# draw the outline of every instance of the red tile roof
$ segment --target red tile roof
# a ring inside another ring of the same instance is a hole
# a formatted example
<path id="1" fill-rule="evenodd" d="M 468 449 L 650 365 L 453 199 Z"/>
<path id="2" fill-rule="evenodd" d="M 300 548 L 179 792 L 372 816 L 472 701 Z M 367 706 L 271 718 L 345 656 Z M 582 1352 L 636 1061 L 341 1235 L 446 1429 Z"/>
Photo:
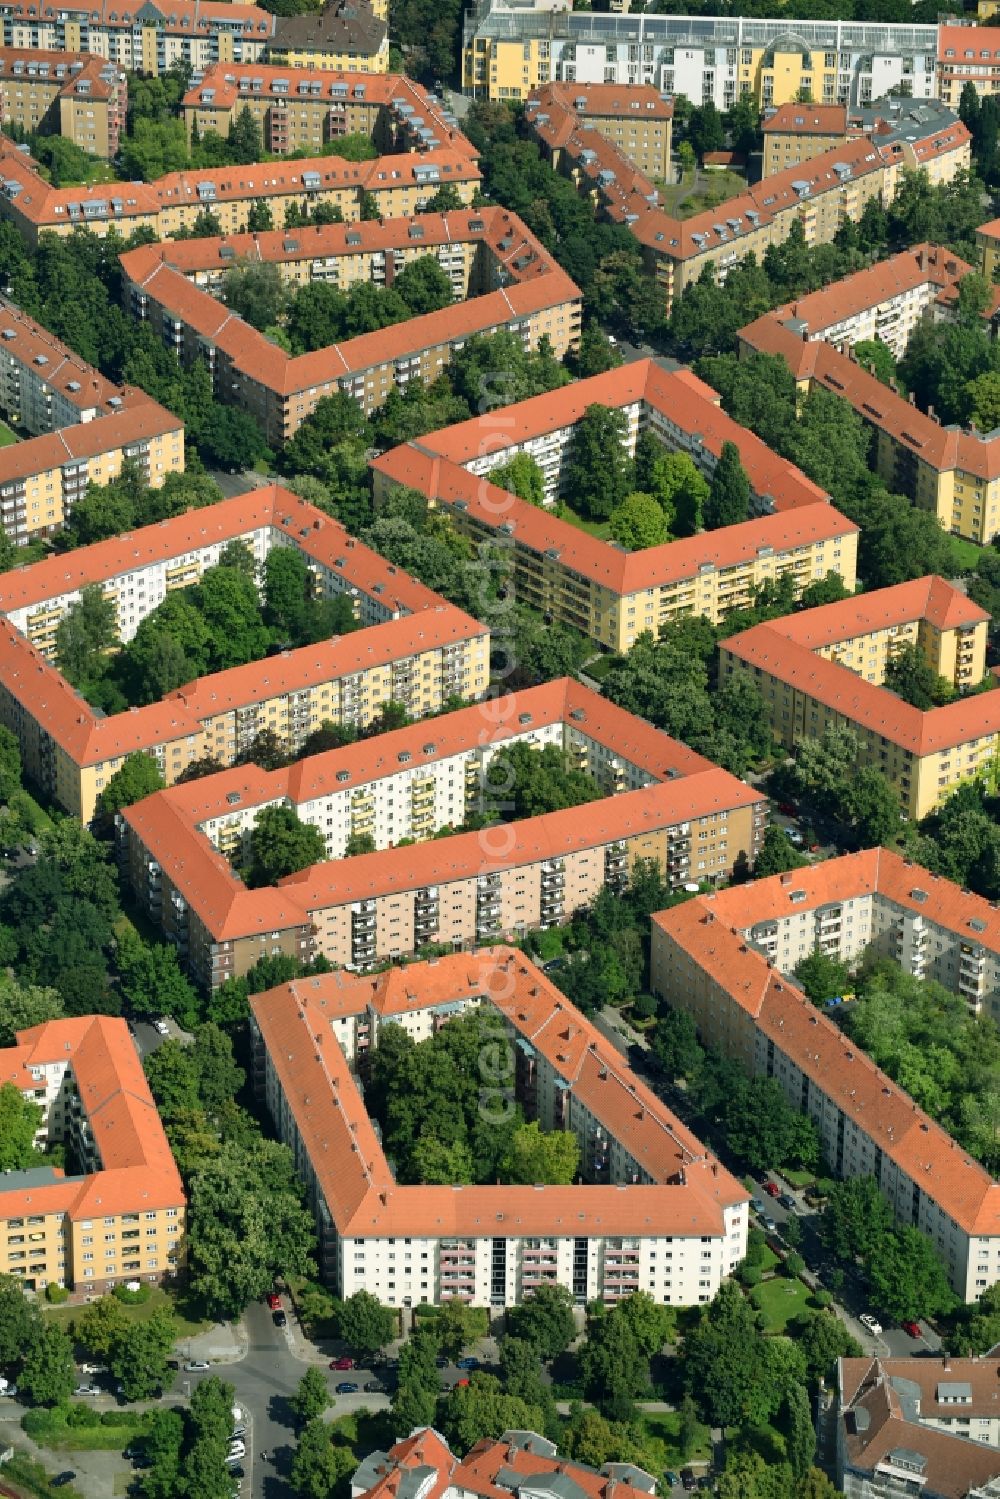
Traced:
<path id="1" fill-rule="evenodd" d="M 39 1213 L 66 1211 L 72 1219 L 185 1206 L 180 1177 L 150 1092 L 135 1045 L 123 1020 L 102 1015 L 50 1021 L 17 1033 L 17 1047 L 0 1053 L 0 1078 L 23 1088 L 38 1086 L 24 1069 L 68 1062 L 101 1160 L 101 1169 L 89 1175 L 44 1186 L 5 1190 L 0 1178 L 0 1214 L 7 1217 L 26 1212 Z"/>
<path id="2" fill-rule="evenodd" d="M 864 311 L 923 287 L 935 287 L 942 291 L 949 291 L 974 268 L 943 247 L 923 243 L 860 270 L 778 309 L 768 315 L 783 321 L 802 325 L 811 340 L 833 325 Z"/>
<path id="3" fill-rule="evenodd" d="M 766 112 L 762 128 L 764 134 L 826 134 L 847 135 L 847 109 L 845 105 L 830 104 L 826 105 L 787 103 Z"/>
<path id="4" fill-rule="evenodd" d="M 673 909 L 655 914 L 652 922 L 697 963 L 745 1014 L 814 1084 L 967 1233 L 1000 1235 L 1000 1185 L 826 1017 L 810 1003 L 793 981 L 776 973 L 762 953 L 751 947 L 742 934 L 769 910 L 788 916 L 792 891 L 804 888 L 827 898 L 846 899 L 881 888 L 883 860 L 891 880 L 898 878 L 902 861 L 882 848 L 758 882 L 718 896 L 699 896 Z M 934 877 L 914 865 L 908 878 L 927 889 Z"/>
<path id="5" fill-rule="evenodd" d="M 720 650 L 821 702 L 849 720 L 919 756 L 1000 732 L 1000 692 L 989 691 L 960 698 L 952 703 L 925 711 L 912 707 L 887 688 L 867 681 L 845 666 L 816 654 L 821 647 L 900 623 L 925 618 L 942 630 L 985 622 L 990 616 L 940 578 L 925 578 L 756 626 L 721 642 Z"/>
<path id="6" fill-rule="evenodd" d="M 510 1025 L 542 1048 L 557 1072 L 575 1089 L 578 1068 L 587 1103 L 611 1134 L 639 1150 L 652 1185 L 547 1187 L 430 1186 L 402 1187 L 395 1183 L 345 1058 L 323 1011 L 328 990 L 342 1013 L 345 982 L 341 974 L 297 981 L 251 998 L 252 1014 L 341 1237 L 387 1237 L 403 1232 L 418 1237 L 635 1234 L 641 1236 L 722 1234 L 724 1209 L 747 1201 L 747 1193 L 631 1072 L 616 1051 L 531 962 L 514 949 L 499 947 L 409 966 L 400 978 L 419 998 L 425 981 L 432 986 L 430 1003 L 475 992 L 498 1006 Z M 380 992 L 390 978 L 357 980 L 357 1013 L 368 1007 L 380 1012 Z M 575 1068 L 564 1061 L 567 1033 L 578 1061 Z"/>
<path id="7" fill-rule="evenodd" d="M 517 216 L 500 207 L 421 216 L 418 221 L 398 219 L 256 235 L 230 236 L 175 245 L 171 242 L 142 247 L 121 258 L 127 279 L 146 296 L 226 352 L 245 376 L 283 397 L 421 352 L 450 345 L 454 340 L 497 328 L 561 303 L 579 303 L 580 291 Z M 506 287 L 300 356 L 290 356 L 186 278 L 199 270 L 225 268 L 219 252 L 277 263 L 308 258 L 362 254 L 409 246 L 432 246 L 459 241 L 485 244 L 508 275 Z"/>

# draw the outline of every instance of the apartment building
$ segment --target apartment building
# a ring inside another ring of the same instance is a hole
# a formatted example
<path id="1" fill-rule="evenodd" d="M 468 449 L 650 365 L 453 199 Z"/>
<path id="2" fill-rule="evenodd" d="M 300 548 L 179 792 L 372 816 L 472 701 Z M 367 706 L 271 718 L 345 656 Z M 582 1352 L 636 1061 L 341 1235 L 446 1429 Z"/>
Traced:
<path id="1" fill-rule="evenodd" d="M 182 1260 L 186 1205 L 182 1183 L 143 1072 L 142 1063 L 124 1020 L 100 1015 L 56 1020 L 16 1033 L 16 1045 L 0 1052 L 0 1083 L 11 1084 L 43 1111 L 38 1143 L 65 1144 L 80 1171 L 68 1175 L 52 1165 L 5 1172 L 0 1179 L 0 1273 L 17 1277 L 27 1290 L 41 1292 L 51 1283 L 93 1299 L 130 1280 L 158 1283 L 173 1276 Z"/>
<path id="2" fill-rule="evenodd" d="M 80 53 L 32 51 L 0 47 L 0 128 L 16 127 L 18 131 L 61 135 L 87 152 L 108 159 L 116 155 L 127 112 L 127 83 L 125 73 L 112 63 Z"/>
<path id="3" fill-rule="evenodd" d="M 94 4 L 41 9 L 29 0 L 15 0 L 3 9 L 2 45 L 26 51 L 45 50 L 88 54 L 109 61 L 123 71 L 132 71 L 156 77 L 177 63 L 186 63 L 197 73 L 215 62 L 252 62 L 263 55 L 273 32 L 274 16 L 253 4 L 231 4 L 226 0 L 171 0 L 169 6 L 154 0 L 95 0 Z"/>
<path id="4" fill-rule="evenodd" d="M 365 727 L 387 701 L 403 701 L 415 717 L 438 711 L 453 694 L 477 699 L 488 686 L 489 631 L 356 541 L 335 521 L 278 486 L 271 486 L 3 576 L 0 604 L 0 719 L 17 735 L 28 774 L 55 800 L 85 821 L 91 819 L 98 794 L 129 753 L 142 750 L 155 758 L 168 785 L 194 760 L 208 755 L 229 765 L 267 728 L 294 750 L 325 720 Z M 355 599 L 359 631 L 196 680 L 173 691 L 162 702 L 108 716 L 96 712 L 70 687 L 51 660 L 58 621 L 86 584 L 100 584 L 115 601 L 121 638 L 126 640 L 171 589 L 193 584 L 229 540 L 245 540 L 261 564 L 273 546 L 294 545 L 304 552 L 322 595 L 346 593 Z"/>
<path id="5" fill-rule="evenodd" d="M 15 545 L 59 532 L 77 500 L 86 493 L 89 483 L 104 484 L 119 476 L 126 461 L 136 464 L 150 487 L 159 488 L 168 474 L 184 470 L 184 429 L 182 421 L 139 391 L 128 391 L 126 409 L 90 422 L 80 422 L 0 450 L 0 525 Z"/>
<path id="6" fill-rule="evenodd" d="M 1000 39 L 992 26 L 977 26 L 973 20 L 964 21 L 952 17 L 938 27 L 938 97 L 952 108 L 958 107 L 964 87 L 971 82 L 981 97 L 991 96 L 1000 90 Z"/>
<path id="7" fill-rule="evenodd" d="M 998 265 L 1000 265 L 1000 220 L 992 220 L 979 227 L 976 231 L 976 242 L 981 258 L 981 269 L 983 274 L 992 285 L 996 282 Z"/>
<path id="8" fill-rule="evenodd" d="M 146 246 L 122 256 L 127 302 L 134 315 L 148 320 L 185 363 L 201 358 L 210 364 L 217 397 L 249 411 L 275 445 L 290 438 L 323 397 L 344 390 L 368 413 L 383 405 L 391 390 L 419 379 L 429 385 L 448 366 L 453 352 L 472 336 L 510 330 L 530 350 L 546 339 L 559 359 L 579 345 L 582 294 L 516 215 L 497 207 L 297 231 Z M 362 280 L 389 287 L 398 271 L 424 255 L 433 255 L 449 277 L 457 301 L 448 307 L 302 355 L 291 356 L 237 317 L 215 297 L 225 271 L 244 260 L 265 261 L 280 268 L 283 278 L 298 285 L 319 279 L 345 288 Z"/>
<path id="9" fill-rule="evenodd" d="M 139 900 L 209 986 L 246 972 L 265 950 L 325 955 L 338 964 L 364 969 L 381 960 L 403 958 L 433 941 L 464 947 L 564 921 L 608 886 L 620 888 L 637 858 L 653 858 L 671 885 L 725 878 L 737 862 L 753 863 L 766 826 L 766 801 L 749 787 L 579 684 L 563 679 L 350 746 L 271 774 L 244 767 L 162 792 L 127 810 L 121 828 L 123 862 Z M 436 838 L 485 810 L 489 767 L 499 749 L 518 742 L 538 747 L 553 745 L 596 780 L 606 799 L 588 805 L 586 819 L 574 808 L 487 829 Z M 270 889 L 246 890 L 234 872 L 262 807 L 287 804 L 324 836 L 328 859 Z M 365 833 L 374 840 L 377 851 L 344 859 L 351 838 Z"/>
<path id="10" fill-rule="evenodd" d="M 614 147 L 641 173 L 655 180 L 670 182 L 673 177 L 671 158 L 673 102 L 649 85 L 626 85 L 550 83 L 533 92 L 528 103 L 539 112 L 534 116 L 537 130 L 547 115 L 553 126 L 552 133 L 545 137 L 549 158 L 557 170 L 561 163 L 562 144 L 576 131 L 595 130 Z"/>
<path id="11" fill-rule="evenodd" d="M 492 1492 L 513 1494 L 525 1489 L 535 1492 L 559 1479 L 559 1486 L 575 1499 L 611 1499 L 614 1493 L 622 1499 L 637 1499 L 655 1492 L 655 1479 L 633 1464 L 607 1463 L 599 1470 L 559 1457 L 557 1447 L 534 1431 L 506 1431 L 498 1440 L 480 1439 L 463 1460 L 454 1456 L 442 1437 L 431 1428 L 421 1428 L 385 1452 L 373 1452 L 360 1465 L 351 1479 L 351 1499 L 388 1499 L 416 1480 L 416 1472 L 430 1479 L 442 1499 L 459 1499 L 467 1492 L 481 1492 L 486 1484 Z"/>
<path id="12" fill-rule="evenodd" d="M 782 970 L 798 961 L 796 928 L 812 951 L 818 943 L 824 951 L 860 950 L 870 938 L 911 972 L 924 972 L 917 949 L 933 934 L 954 950 L 981 945 L 980 925 L 996 930 L 996 916 L 989 904 L 880 848 L 689 901 L 652 918 L 651 981 L 655 992 L 693 1017 L 704 1040 L 741 1064 L 749 1073 L 777 1080 L 793 1106 L 808 1113 L 818 1127 L 823 1157 L 836 1177 L 874 1176 L 901 1224 L 918 1228 L 929 1237 L 958 1296 L 972 1302 L 1000 1277 L 1000 1186 L 817 1008 Z M 924 908 L 932 913 L 924 927 Z"/>
<path id="13" fill-rule="evenodd" d="M 256 1081 L 281 1138 L 291 1146 L 317 1216 L 322 1273 L 342 1297 L 364 1289 L 389 1306 L 438 1305 L 453 1298 L 498 1308 L 520 1304 L 545 1282 L 564 1285 L 581 1306 L 596 1298 L 610 1306 L 640 1289 L 666 1305 L 706 1304 L 746 1252 L 748 1193 L 630 1070 L 617 1052 L 528 958 L 515 949 L 495 946 L 365 978 L 334 974 L 283 986 L 251 999 Z M 452 1016 L 479 1009 L 496 1029 L 499 1087 L 483 1095 L 483 1109 L 495 1108 L 499 1123 L 518 1101 L 545 1130 L 570 1130 L 580 1144 L 580 1182 L 571 1186 L 397 1185 L 351 1069 L 386 1024 L 401 1024 L 417 1038 L 430 1035 Z M 359 1050 L 349 1049 L 352 1019 Z"/>
<path id="14" fill-rule="evenodd" d="M 270 61 L 294 68 L 312 68 L 356 72 L 387 73 L 389 51 L 386 0 L 382 0 L 378 15 L 365 0 L 328 0 L 321 10 L 277 17 L 267 54 Z"/>
<path id="15" fill-rule="evenodd" d="M 478 98 L 525 100 L 532 90 L 550 82 L 649 85 L 668 95 L 683 94 L 695 105 L 711 101 L 723 112 L 738 99 L 748 94 L 760 108 L 781 105 L 807 95 L 821 103 L 860 104 L 901 87 L 915 100 L 935 97 L 939 30 L 937 26 L 797 20 L 792 28 L 784 15 L 769 19 L 645 14 L 610 15 L 586 11 L 538 11 L 500 0 L 481 0 L 466 13 L 463 37 L 463 89 Z"/>
<path id="16" fill-rule="evenodd" d="M 364 76 L 312 66 L 283 67 L 258 64 L 241 68 L 222 63 L 208 67 L 182 100 L 182 111 L 189 139 L 196 128 L 200 136 L 210 129 L 225 136 L 239 114 L 247 108 L 261 129 L 264 146 L 277 156 L 300 150 L 318 152 L 343 135 L 366 134 L 384 156 L 447 147 L 464 151 L 475 161 L 477 153 L 461 131 L 451 110 L 406 75 L 369 74 Z"/>
<path id="17" fill-rule="evenodd" d="M 860 762 L 881 770 L 897 794 L 904 817 L 924 818 L 963 781 L 994 774 L 1000 727 L 1000 693 L 988 690 L 924 712 L 909 705 L 884 686 L 887 667 L 903 647 L 915 645 L 932 669 L 963 693 L 983 680 L 989 615 L 941 578 L 927 577 L 756 626 L 720 643 L 720 680 L 734 671 L 749 671 L 760 690 L 774 734 L 789 750 L 804 737 L 817 738 L 829 727 L 849 726 L 858 738 Z"/>
<path id="18" fill-rule="evenodd" d="M 802 164 L 838 145 L 860 136 L 882 141 L 884 136 L 896 134 L 913 149 L 936 129 L 950 130 L 954 119 L 953 111 L 935 99 L 916 101 L 906 97 L 891 96 L 860 105 L 787 103 L 768 111 L 763 122 L 763 176 L 767 177 L 791 166 Z M 949 157 L 930 155 L 925 167 L 932 182 L 952 170 Z"/>
<path id="19" fill-rule="evenodd" d="M 994 1398 L 1000 1368 L 993 1357 L 953 1358 L 947 1354 L 937 1359 L 875 1358 L 839 1359 L 836 1439 L 838 1489 L 851 1499 L 895 1499 L 904 1484 L 931 1499 L 992 1499 L 1000 1473 Z"/>
<path id="20" fill-rule="evenodd" d="M 373 463 L 376 502 L 397 486 L 417 487 L 432 503 L 446 507 L 456 527 L 476 541 L 489 540 L 510 549 L 517 596 L 544 613 L 570 624 L 612 652 L 628 650 L 640 634 L 694 611 L 718 622 L 732 610 L 749 604 L 762 583 L 792 574 L 797 592 L 833 571 L 854 587 L 858 528 L 830 506 L 826 493 L 721 411 L 718 395 L 686 369 L 668 373 L 652 361 L 642 360 L 422 437 L 377 458 Z M 742 524 L 629 553 L 593 537 L 547 510 L 534 507 L 490 482 L 489 473 L 520 451 L 529 454 L 543 469 L 547 506 L 555 506 L 575 426 L 591 403 L 623 411 L 631 452 L 641 431 L 650 431 L 670 450 L 684 451 L 708 478 L 727 440 L 737 444 L 759 516 Z"/>
<path id="21" fill-rule="evenodd" d="M 879 380 L 850 357 L 822 339 L 812 340 L 779 314 L 767 314 L 739 331 L 740 352 L 756 351 L 782 357 L 789 366 L 801 395 L 820 387 L 849 402 L 874 435 L 869 461 L 891 490 L 909 496 L 916 505 L 933 513 L 945 529 L 985 545 L 1000 531 L 1000 442 L 995 434 L 940 425 L 932 410 L 925 412 Z"/>
<path id="22" fill-rule="evenodd" d="M 795 224 L 800 226 L 808 245 L 829 243 L 846 221 L 858 221 L 868 201 L 891 204 L 907 170 L 925 170 L 935 181 L 946 182 L 970 166 L 970 134 L 957 116 L 936 104 L 883 100 L 860 116 L 873 130 L 871 137 L 860 133 L 803 164 L 786 167 L 724 203 L 682 220 L 671 216 L 660 207 L 658 187 L 598 132 L 570 128 L 576 114 L 553 104 L 541 109 L 539 93 L 532 93 L 526 105 L 527 117 L 545 153 L 555 150 L 560 168 L 607 218 L 627 226 L 641 245 L 646 268 L 662 289 L 667 305 L 710 266 L 719 280 L 751 253 L 760 261 L 770 246 L 783 243 Z"/>
<path id="23" fill-rule="evenodd" d="M 49 186 L 25 152 L 0 136 L 0 217 L 12 222 L 32 249 L 44 231 L 69 236 L 80 226 L 102 238 L 112 230 L 125 238 L 139 230 L 149 230 L 160 240 L 193 227 L 201 214 L 211 213 L 225 234 L 244 232 L 251 206 L 265 202 L 276 225 L 283 226 L 289 209 L 309 213 L 321 202 L 339 208 L 345 221 L 360 219 L 362 201 L 370 195 L 384 217 L 410 216 L 419 212 L 442 186 L 450 183 L 463 203 L 471 202 L 481 177 L 467 151 L 450 148 L 382 157 L 356 164 L 333 156 L 170 173 L 150 184 L 129 183 L 59 188 Z"/>
<path id="24" fill-rule="evenodd" d="M 843 351 L 859 341 L 876 339 L 885 344 L 897 361 L 904 355 L 913 331 L 926 317 L 941 318 L 948 316 L 962 278 L 974 268 L 941 246 L 921 244 L 863 269 L 780 308 L 770 315 L 780 320 L 789 331 L 807 342 L 824 341 Z"/>

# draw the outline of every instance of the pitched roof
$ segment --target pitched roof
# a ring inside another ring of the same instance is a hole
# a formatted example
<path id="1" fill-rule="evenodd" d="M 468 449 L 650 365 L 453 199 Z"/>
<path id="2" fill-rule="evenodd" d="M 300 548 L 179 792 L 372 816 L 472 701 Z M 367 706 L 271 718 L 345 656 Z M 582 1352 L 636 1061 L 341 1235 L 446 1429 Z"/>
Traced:
<path id="1" fill-rule="evenodd" d="M 301 49 L 323 53 L 374 54 L 379 51 L 386 37 L 386 23 L 374 15 L 369 5 L 362 0 L 328 0 L 320 11 L 277 16 L 271 46 L 276 49 Z"/>
<path id="2" fill-rule="evenodd" d="M 747 1193 L 631 1072 L 620 1056 L 531 961 L 512 948 L 496 947 L 408 966 L 401 979 L 420 1001 L 427 983 L 433 1005 L 441 994 L 465 998 L 473 992 L 497 1006 L 507 1023 L 544 1053 L 575 1093 L 577 1076 L 565 1050 L 568 1041 L 582 1071 L 583 1100 L 613 1136 L 636 1148 L 652 1184 L 624 1186 L 397 1186 L 343 1053 L 328 1022 L 324 1001 L 332 993 L 338 1014 L 343 1012 L 345 981 L 341 974 L 296 981 L 251 998 L 251 1011 L 340 1235 L 388 1237 L 400 1232 L 423 1237 L 631 1233 L 646 1236 L 722 1233 L 722 1209 L 747 1201 Z M 369 1009 L 379 1015 L 386 980 L 356 980 L 357 1014 Z"/>
<path id="3" fill-rule="evenodd" d="M 945 248 L 924 243 L 877 262 L 780 308 L 769 315 L 789 324 L 804 335 L 814 339 L 837 323 L 923 287 L 936 287 L 940 290 L 949 290 L 974 268 Z"/>
<path id="4" fill-rule="evenodd" d="M 86 1176 L 26 1188 L 17 1182 L 7 1191 L 0 1177 L 0 1208 L 6 1218 L 19 1213 L 66 1212 L 73 1219 L 183 1206 L 184 1198 L 180 1177 L 151 1095 L 135 1045 L 123 1020 L 100 1015 L 49 1021 L 16 1034 L 17 1047 L 0 1052 L 0 1079 L 14 1081 L 22 1090 L 37 1087 L 29 1069 L 65 1062 L 70 1066 L 100 1159 L 100 1169 Z"/>
<path id="5" fill-rule="evenodd" d="M 775 134 L 790 134 L 797 135 L 828 134 L 847 135 L 847 106 L 842 104 L 807 104 L 790 102 L 766 111 L 762 127 L 764 135 Z"/>
<path id="6" fill-rule="evenodd" d="M 931 576 L 756 626 L 722 641 L 720 650 L 821 702 L 849 720 L 918 756 L 1000 732 L 1000 692 L 986 692 L 962 697 L 949 704 L 924 711 L 911 706 L 886 687 L 869 682 L 848 667 L 817 654 L 821 647 L 908 621 L 926 619 L 942 630 L 974 626 L 987 620 L 990 615 L 942 579 Z"/>
<path id="7" fill-rule="evenodd" d="M 696 962 L 779 1050 L 901 1169 L 967 1233 L 1000 1235 L 1000 1185 L 903 1091 L 806 998 L 793 980 L 775 972 L 764 955 L 750 944 L 744 934 L 769 916 L 789 916 L 795 893 L 805 891 L 805 900 L 794 900 L 796 912 L 832 900 L 847 900 L 879 890 L 895 901 L 918 886 L 942 899 L 939 907 L 907 897 L 929 920 L 939 920 L 961 895 L 957 888 L 881 848 L 751 883 L 730 891 L 700 897 L 653 916 L 652 922 Z"/>

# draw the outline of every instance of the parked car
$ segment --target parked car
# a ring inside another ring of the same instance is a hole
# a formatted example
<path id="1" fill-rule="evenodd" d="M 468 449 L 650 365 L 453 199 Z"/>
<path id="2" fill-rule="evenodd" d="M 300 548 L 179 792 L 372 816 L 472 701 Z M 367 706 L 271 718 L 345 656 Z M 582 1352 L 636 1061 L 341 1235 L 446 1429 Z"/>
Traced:
<path id="1" fill-rule="evenodd" d="M 772 1234 L 777 1232 L 777 1223 L 771 1216 L 765 1213 L 762 1216 L 761 1220 L 764 1228 L 767 1233 Z"/>
<path id="2" fill-rule="evenodd" d="M 239 1464 L 241 1459 L 245 1454 L 245 1452 L 234 1453 L 228 1453 L 224 1461 L 226 1466 L 232 1472 L 235 1466 Z"/>
<path id="3" fill-rule="evenodd" d="M 795 1213 L 798 1209 L 798 1205 L 795 1199 L 789 1193 L 782 1193 L 778 1199 L 780 1205 L 789 1212 Z"/>
<path id="4" fill-rule="evenodd" d="M 272 1311 L 281 1309 L 282 1304 L 280 1295 L 276 1292 L 272 1292 L 267 1295 L 266 1301 L 268 1306 Z"/>
<path id="5" fill-rule="evenodd" d="M 228 1453 L 229 1457 L 239 1459 L 245 1456 L 246 1450 L 246 1446 L 244 1442 L 240 1440 L 230 1441 Z"/>
<path id="6" fill-rule="evenodd" d="M 377 1380 L 370 1380 L 365 1383 L 364 1390 L 367 1393 L 385 1393 L 387 1388 L 384 1384 Z"/>
<path id="7" fill-rule="evenodd" d="M 763 1216 L 766 1211 L 766 1207 L 764 1201 L 758 1197 L 751 1198 L 751 1208 L 756 1215 Z"/>
<path id="8" fill-rule="evenodd" d="M 51 1486 L 56 1487 L 62 1487 L 74 1481 L 76 1477 L 76 1471 L 66 1470 L 54 1477 L 51 1481 Z"/>
<path id="9" fill-rule="evenodd" d="M 863 1313 L 859 1318 L 860 1323 L 875 1337 L 881 1336 L 883 1330 L 881 1325 L 875 1317 L 869 1313 Z"/>
<path id="10" fill-rule="evenodd" d="M 902 1329 L 911 1337 L 917 1339 L 923 1336 L 922 1330 L 918 1322 L 911 1320 L 901 1322 Z"/>
<path id="11" fill-rule="evenodd" d="M 235 1466 L 231 1465 L 229 1469 L 230 1477 L 239 1480 L 245 1479 L 246 1474 L 242 1466 Z"/>
<path id="12" fill-rule="evenodd" d="M 169 1036 L 169 1026 L 164 1018 L 154 1021 L 154 1029 L 162 1036 Z"/>
<path id="13" fill-rule="evenodd" d="M 354 1362 L 352 1358 L 347 1356 L 342 1356 L 330 1361 L 329 1367 L 333 1370 L 350 1370 L 354 1368 Z"/>
<path id="14" fill-rule="evenodd" d="M 778 1198 L 780 1195 L 780 1187 L 773 1181 L 769 1180 L 762 1185 L 764 1190 L 771 1198 Z"/>
<path id="15" fill-rule="evenodd" d="M 481 1367 L 479 1359 L 473 1355 L 460 1358 L 457 1362 L 457 1367 L 466 1370 L 477 1370 Z"/>
<path id="16" fill-rule="evenodd" d="M 670 1488 L 674 1488 L 680 1486 L 681 1481 L 679 1475 L 671 1470 L 665 1471 L 665 1481 Z"/>
<path id="17" fill-rule="evenodd" d="M 343 1395 L 357 1393 L 359 1388 L 356 1383 L 348 1382 L 341 1382 L 336 1385 L 335 1390 L 336 1394 Z"/>
<path id="18" fill-rule="evenodd" d="M 95 1397 L 101 1394 L 100 1388 L 96 1385 L 86 1384 L 81 1384 L 73 1390 L 74 1397 Z"/>
<path id="19" fill-rule="evenodd" d="M 247 1429 L 245 1425 L 241 1424 L 235 1427 L 231 1434 L 231 1440 L 237 1440 L 245 1437 Z"/>
<path id="20" fill-rule="evenodd" d="M 287 1321 L 287 1316 L 283 1309 L 273 1312 L 272 1317 L 274 1325 L 278 1328 L 285 1328 Z"/>
<path id="21" fill-rule="evenodd" d="M 204 1371 L 210 1369 L 211 1365 L 208 1361 L 200 1360 L 192 1360 L 184 1363 L 184 1371 L 191 1372 Z"/>
<path id="22" fill-rule="evenodd" d="M 694 1491 L 697 1487 L 697 1479 L 691 1468 L 684 1468 L 681 1473 L 681 1481 L 685 1491 Z"/>
<path id="23" fill-rule="evenodd" d="M 88 1375 L 97 1375 L 106 1374 L 108 1371 L 106 1367 L 98 1363 L 81 1363 L 80 1368 L 81 1372 Z"/>
<path id="24" fill-rule="evenodd" d="M 797 828 L 789 828 L 785 830 L 789 840 L 794 846 L 799 847 L 803 845 L 805 840 L 803 834 Z"/>

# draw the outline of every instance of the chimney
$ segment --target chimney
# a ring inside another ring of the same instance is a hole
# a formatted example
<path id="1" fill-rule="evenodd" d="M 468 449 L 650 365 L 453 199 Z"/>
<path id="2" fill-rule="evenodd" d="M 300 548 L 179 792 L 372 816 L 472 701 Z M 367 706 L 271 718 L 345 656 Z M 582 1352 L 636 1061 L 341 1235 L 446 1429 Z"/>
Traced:
<path id="1" fill-rule="evenodd" d="M 909 394 L 909 402 L 912 406 L 916 406 L 915 394 L 911 391 Z"/>
<path id="2" fill-rule="evenodd" d="M 919 264 L 921 272 L 926 272 L 928 265 L 928 250 L 926 244 L 921 248 Z"/>
<path id="3" fill-rule="evenodd" d="M 942 1367 L 944 1372 L 949 1372 L 951 1367 L 950 1360 L 950 1355 L 948 1351 L 943 1351 L 942 1356 Z"/>

